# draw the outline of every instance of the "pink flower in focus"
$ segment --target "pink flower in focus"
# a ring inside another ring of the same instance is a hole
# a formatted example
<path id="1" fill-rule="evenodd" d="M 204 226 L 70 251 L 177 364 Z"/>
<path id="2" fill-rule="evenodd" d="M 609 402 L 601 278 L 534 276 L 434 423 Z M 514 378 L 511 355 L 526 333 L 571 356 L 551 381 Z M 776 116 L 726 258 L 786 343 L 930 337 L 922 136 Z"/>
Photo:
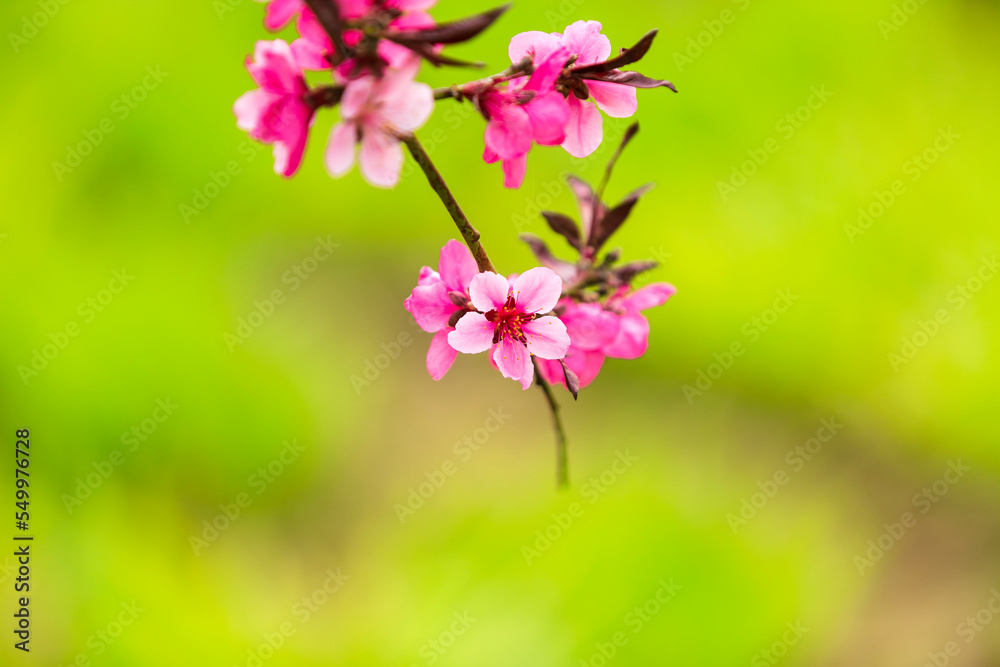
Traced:
<path id="1" fill-rule="evenodd" d="M 624 286 L 607 300 L 607 304 L 591 303 L 577 303 L 565 299 L 559 304 L 564 308 L 560 318 L 566 326 L 571 342 L 564 362 L 579 378 L 581 388 L 590 384 L 600 372 L 605 358 L 634 359 L 642 356 L 648 350 L 649 323 L 641 311 L 664 304 L 676 291 L 675 287 L 666 283 L 655 283 L 634 291 Z M 565 377 L 561 366 L 558 362 L 542 361 L 539 368 L 548 383 L 565 385 Z"/>
<path id="2" fill-rule="evenodd" d="M 355 144 L 360 143 L 360 169 L 366 180 L 377 187 L 392 188 L 398 183 L 403 162 L 403 152 L 396 133 L 416 131 L 430 116 L 434 106 L 433 91 L 428 85 L 413 81 L 419 62 L 414 62 L 405 69 L 387 71 L 382 79 L 368 74 L 347 84 L 340 106 L 342 122 L 333 126 L 324 158 L 327 169 L 332 176 L 339 177 L 347 173 L 353 167 L 355 156 Z"/>
<path id="3" fill-rule="evenodd" d="M 459 352 L 474 354 L 493 349 L 492 359 L 504 377 L 519 381 L 524 389 L 532 385 L 534 370 L 531 355 L 544 359 L 560 359 L 566 354 L 570 341 L 565 325 L 556 317 L 539 315 L 549 312 L 556 306 L 562 291 L 562 281 L 555 273 L 545 267 L 536 267 L 511 280 L 491 272 L 479 273 L 472 278 L 469 290 L 472 305 L 480 312 L 470 312 L 459 320 L 454 331 L 448 335 L 448 344 Z"/>
<path id="4" fill-rule="evenodd" d="M 292 20 L 297 15 L 307 9 L 304 0 L 257 0 L 260 2 L 267 2 L 264 25 L 267 30 L 276 31 L 280 30 Z"/>
<path id="5" fill-rule="evenodd" d="M 454 330 L 453 321 L 457 313 L 466 312 L 466 308 L 455 304 L 452 293 L 469 299 L 469 284 L 479 269 L 467 246 L 455 240 L 449 240 L 441 251 L 437 272 L 426 266 L 421 269 L 418 285 L 404 302 L 404 306 L 413 316 L 418 326 L 426 332 L 435 334 L 426 357 L 427 370 L 434 380 L 440 380 L 449 371 L 458 353 L 448 344 L 447 335 Z"/>
<path id="6" fill-rule="evenodd" d="M 571 93 L 565 98 L 571 114 L 565 129 L 566 136 L 562 146 L 573 156 L 579 158 L 588 156 L 600 146 L 603 138 L 603 119 L 598 109 L 612 117 L 623 118 L 631 117 L 637 111 L 637 97 L 635 88 L 608 82 L 587 80 L 583 82 L 597 107 Z M 577 57 L 574 66 L 590 65 L 608 60 L 612 51 L 609 39 L 601 34 L 602 24 L 596 21 L 579 21 L 566 28 L 564 33 L 547 33 L 532 31 L 519 34 L 512 39 L 509 48 L 509 56 L 515 64 L 527 56 L 534 58 L 544 57 L 558 44 Z"/>
<path id="7" fill-rule="evenodd" d="M 533 74 L 526 82 L 516 82 L 503 89 L 494 88 L 483 93 L 480 99 L 480 106 L 489 119 L 486 130 L 484 160 L 491 164 L 502 159 L 506 187 L 516 189 L 522 184 L 526 172 L 527 154 L 535 142 L 541 145 L 561 145 L 566 138 L 565 128 L 570 116 L 570 109 L 565 97 L 554 89 L 555 83 L 569 56 L 568 51 L 557 45 L 537 60 Z"/>
<path id="8" fill-rule="evenodd" d="M 233 106 L 239 128 L 249 133 L 253 139 L 266 143 L 273 143 L 274 170 L 284 177 L 291 177 L 300 166 L 315 109 L 305 100 L 309 89 L 287 43 L 279 39 L 272 41 L 257 41 L 252 61 L 249 57 L 245 66 L 260 87 L 241 96 Z"/>
<path id="9" fill-rule="evenodd" d="M 381 23 L 388 29 L 404 31 L 430 28 L 435 25 L 434 20 L 425 10 L 434 5 L 437 0 L 387 0 L 381 3 L 371 0 L 336 0 L 342 20 L 356 22 L 369 18 Z M 296 26 L 301 37 L 292 43 L 292 49 L 306 70 L 328 70 L 333 68 L 328 58 L 335 50 L 331 40 L 313 12 L 306 8 L 299 16 Z M 412 61 L 419 61 L 419 56 L 409 49 L 385 39 L 380 39 L 376 48 L 378 57 L 390 68 L 405 68 Z M 350 78 L 356 75 L 358 62 L 353 57 L 337 65 L 336 72 L 344 78 Z M 345 44 L 351 48 L 356 48 L 365 38 L 364 33 L 357 29 L 348 29 L 343 32 Z"/>

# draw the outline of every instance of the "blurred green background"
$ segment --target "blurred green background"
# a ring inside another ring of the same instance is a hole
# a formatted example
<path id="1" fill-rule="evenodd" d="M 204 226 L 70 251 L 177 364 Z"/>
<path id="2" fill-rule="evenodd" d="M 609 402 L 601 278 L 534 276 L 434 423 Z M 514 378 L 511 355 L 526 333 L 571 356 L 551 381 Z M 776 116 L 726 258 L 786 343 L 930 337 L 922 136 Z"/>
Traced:
<path id="1" fill-rule="evenodd" d="M 541 393 L 500 378 L 483 357 L 463 357 L 442 383 L 427 378 L 423 359 L 430 336 L 416 330 L 400 304 L 455 229 L 418 172 L 388 193 L 368 187 L 357 173 L 335 182 L 322 170 L 321 150 L 336 113 L 319 116 L 301 174 L 287 182 L 273 174 L 270 155 L 236 129 L 230 105 L 253 84 L 241 64 L 263 32 L 261 5 L 247 0 L 148 2 L 6 0 L 2 8 L 0 188 L 0 392 L 4 502 L 12 505 L 14 429 L 32 432 L 32 652 L 12 650 L 14 558 L 0 557 L 3 665 L 741 665 L 1000 665 L 1000 621 L 988 607 L 1000 583 L 1000 456 L 995 419 L 1000 395 L 1000 282 L 986 278 L 997 251 L 1000 5 L 984 0 L 941 2 L 642 1 L 558 0 L 518 3 L 487 35 L 450 53 L 504 67 L 509 36 L 528 29 L 557 30 L 580 18 L 601 20 L 616 49 L 656 26 L 660 34 L 641 71 L 673 81 L 681 92 L 640 91 L 640 136 L 620 164 L 608 193 L 613 199 L 652 179 L 659 183 L 615 240 L 627 259 L 659 258 L 664 265 L 648 278 L 677 284 L 678 296 L 653 312 L 650 352 L 640 361 L 612 361 L 575 405 L 564 399 L 573 489 L 556 492 L 552 433 Z M 465 108 L 443 101 L 421 135 L 503 273 L 525 270 L 533 260 L 516 233 L 533 231 L 560 248 L 537 214 L 540 207 L 576 213 L 559 173 L 568 170 L 595 181 L 627 121 L 605 120 L 608 139 L 592 161 L 575 161 L 559 149 L 535 149 L 523 189 L 503 191 L 499 168 L 481 163 L 483 122 Z M 481 3 L 442 1 L 433 14 L 444 21 L 487 8 Z M 432 86 L 464 81 L 468 72 L 423 70 Z M 88 141 L 97 145 L 66 172 L 69 148 Z M 796 299 L 783 314 L 770 311 L 781 289 Z M 228 339 L 248 317 L 258 324 L 237 344 Z M 321 241 L 336 246 L 325 261 L 310 261 Z"/>

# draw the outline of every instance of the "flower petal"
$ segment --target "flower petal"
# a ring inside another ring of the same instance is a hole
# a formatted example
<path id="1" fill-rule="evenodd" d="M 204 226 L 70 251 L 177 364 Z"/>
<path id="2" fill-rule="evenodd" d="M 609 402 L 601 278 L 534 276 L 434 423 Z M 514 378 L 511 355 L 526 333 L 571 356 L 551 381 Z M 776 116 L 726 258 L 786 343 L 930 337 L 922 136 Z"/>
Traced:
<path id="1" fill-rule="evenodd" d="M 398 184 L 404 159 L 403 150 L 397 138 L 372 126 L 367 126 L 363 133 L 359 161 L 362 174 L 369 183 L 377 187 L 386 188 L 392 188 Z"/>
<path id="2" fill-rule="evenodd" d="M 303 10 L 305 6 L 302 0 L 270 0 L 267 4 L 264 24 L 266 29 L 273 31 L 277 31 L 283 28 L 295 15 Z"/>
<path id="3" fill-rule="evenodd" d="M 637 92 L 634 87 L 607 82 L 587 81 L 587 86 L 599 109 L 612 118 L 627 118 L 633 116 L 637 110 Z"/>
<path id="4" fill-rule="evenodd" d="M 600 145 L 603 138 L 603 118 L 600 112 L 593 104 L 581 100 L 571 95 L 567 100 L 569 104 L 570 116 L 566 128 L 566 138 L 561 146 L 571 155 L 578 158 L 586 157 L 594 152 Z"/>
<path id="5" fill-rule="evenodd" d="M 419 327 L 429 333 L 435 333 L 446 328 L 449 320 L 458 307 L 453 304 L 448 296 L 448 290 L 444 283 L 439 281 L 424 285 L 419 285 L 412 290 L 411 294 L 404 302 L 404 307 L 413 317 Z"/>
<path id="6" fill-rule="evenodd" d="M 485 313 L 502 308 L 508 298 L 510 286 L 507 279 L 493 272 L 483 272 L 476 275 L 472 278 L 469 288 L 470 299 L 474 307 L 481 312 Z"/>
<path id="7" fill-rule="evenodd" d="M 550 316 L 537 319 L 522 325 L 522 330 L 526 337 L 528 351 L 535 356 L 545 359 L 556 360 L 565 357 L 570 344 L 570 339 L 565 325 L 559 318 Z"/>
<path id="8" fill-rule="evenodd" d="M 411 81 L 407 84 L 384 99 L 380 111 L 383 118 L 396 128 L 405 131 L 414 131 L 423 125 L 432 114 L 434 107 L 434 98 L 433 91 L 428 85 Z"/>
<path id="9" fill-rule="evenodd" d="M 524 345 L 517 341 L 507 338 L 499 342 L 492 357 L 501 373 L 505 377 L 521 382 L 522 388 L 526 389 L 530 386 L 534 376 L 534 369 L 530 355 Z"/>
<path id="10" fill-rule="evenodd" d="M 353 166 L 355 157 L 355 147 L 357 136 L 356 126 L 352 123 L 344 122 L 335 125 L 332 129 L 324 155 L 324 164 L 329 174 L 334 177 L 344 176 Z"/>
<path id="11" fill-rule="evenodd" d="M 562 281 L 556 273 L 546 267 L 535 267 L 519 275 L 512 285 L 515 302 L 519 310 L 526 313 L 548 313 L 555 307 L 561 296 L 563 285 Z"/>
<path id="12" fill-rule="evenodd" d="M 614 313 L 604 310 L 601 304 L 595 303 L 573 304 L 566 304 L 566 311 L 559 317 L 565 325 L 574 349 L 590 351 L 599 350 L 613 342 L 618 335 L 619 325 L 619 316 Z"/>
<path id="13" fill-rule="evenodd" d="M 486 146 L 503 158 L 511 159 L 521 157 L 530 150 L 532 141 L 532 131 L 530 119 L 526 111 L 522 107 L 515 104 L 501 104 L 491 114 L 490 120 L 487 125 L 485 136 Z"/>
<path id="14" fill-rule="evenodd" d="M 484 352 L 492 347 L 495 325 L 487 320 L 482 313 L 468 313 L 460 318 L 454 331 L 449 333 L 447 339 L 449 345 L 460 353 L 473 354 Z"/>
<path id="15" fill-rule="evenodd" d="M 513 64 L 517 64 L 527 56 L 532 58 L 536 64 L 559 48 L 561 40 L 559 34 L 552 34 L 539 31 L 528 31 L 516 35 L 511 39 L 508 50 L 508 54 Z"/>
<path id="16" fill-rule="evenodd" d="M 626 297 L 623 304 L 627 311 L 634 313 L 651 308 L 662 305 L 672 296 L 676 293 L 676 289 L 673 285 L 666 283 L 653 283 L 633 292 Z"/>
<path id="17" fill-rule="evenodd" d="M 238 128 L 254 136 L 261 126 L 264 117 L 278 100 L 282 99 L 280 95 L 263 89 L 257 89 L 247 92 L 240 96 L 234 104 L 233 111 L 236 116 Z"/>
<path id="18" fill-rule="evenodd" d="M 459 241 L 453 239 L 448 241 L 442 249 L 438 266 L 441 278 L 449 290 L 468 293 L 469 286 L 473 278 L 478 272 L 478 266 L 467 246 Z"/>
<path id="19" fill-rule="evenodd" d="M 427 369 L 433 380 L 437 381 L 443 378 L 453 364 L 457 356 L 458 352 L 448 344 L 448 336 L 452 329 L 445 329 L 438 332 L 432 340 L 426 358 L 426 363 Z"/>
<path id="20" fill-rule="evenodd" d="M 633 359 L 641 357 L 648 350 L 649 322 L 642 314 L 628 314 L 619 318 L 619 333 L 615 340 L 603 350 L 608 357 L 623 359 Z"/>
<path id="21" fill-rule="evenodd" d="M 563 44 L 573 53 L 578 55 L 577 65 L 587 65 L 605 61 L 610 57 L 612 51 L 610 41 L 607 37 L 601 34 L 602 24 L 597 21 L 585 21 L 581 20 L 572 24 L 565 29 L 563 35 Z"/>
<path id="22" fill-rule="evenodd" d="M 503 159 L 503 171 L 505 176 L 504 185 L 510 189 L 516 189 L 520 187 L 523 182 L 526 173 L 527 157 L 527 153 L 518 158 L 508 159 Z"/>
<path id="23" fill-rule="evenodd" d="M 561 94 L 555 91 L 551 91 L 538 96 L 524 107 L 530 121 L 534 140 L 541 145 L 554 146 L 562 144 L 566 137 L 566 126 L 570 116 L 569 104 Z"/>

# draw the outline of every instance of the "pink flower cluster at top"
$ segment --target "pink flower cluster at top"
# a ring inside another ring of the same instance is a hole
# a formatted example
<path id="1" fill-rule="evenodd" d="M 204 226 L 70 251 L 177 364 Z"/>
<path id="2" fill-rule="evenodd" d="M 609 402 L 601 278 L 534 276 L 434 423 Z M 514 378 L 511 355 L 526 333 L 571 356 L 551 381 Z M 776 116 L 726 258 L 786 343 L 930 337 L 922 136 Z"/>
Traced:
<path id="1" fill-rule="evenodd" d="M 489 119 L 486 131 L 484 160 L 489 163 L 502 161 L 506 187 L 517 188 L 523 182 L 528 154 L 534 142 L 540 145 L 560 145 L 575 158 L 587 157 L 599 147 L 603 138 L 603 121 L 600 110 L 614 118 L 629 118 L 637 111 L 637 96 L 635 87 L 603 81 L 578 81 L 587 90 L 578 94 L 562 89 L 560 78 L 567 64 L 583 66 L 606 61 L 611 55 L 611 41 L 601 33 L 602 25 L 596 21 L 579 21 L 567 27 L 564 33 L 525 32 L 515 36 L 509 44 L 509 57 L 515 65 L 526 57 L 531 58 L 534 70 L 530 78 L 511 81 L 506 87 L 490 89 L 481 96 L 480 106 Z"/>
<path id="2" fill-rule="evenodd" d="M 300 166 L 318 103 L 304 77 L 304 70 L 330 70 L 340 95 L 342 122 L 333 127 L 323 161 L 331 175 L 338 177 L 348 172 L 355 162 L 356 145 L 360 145 L 359 161 L 362 174 L 372 185 L 389 188 L 398 183 L 404 157 L 398 135 L 418 129 L 432 114 L 434 102 L 431 87 L 414 81 L 421 59 L 411 51 L 386 40 L 380 40 L 377 49 L 384 66 L 374 73 L 349 58 L 334 68 L 330 61 L 333 45 L 315 16 L 302 0 L 270 0 L 264 24 L 270 29 L 280 29 L 297 16 L 297 27 L 301 36 L 290 45 L 280 39 L 258 42 L 252 59 L 248 59 L 247 68 L 259 87 L 241 96 L 233 106 L 238 126 L 257 140 L 274 145 L 275 171 L 286 178 L 294 175 Z M 428 27 L 434 23 L 424 11 L 434 0 L 336 0 L 343 18 L 360 18 L 369 12 L 391 9 L 393 18 L 388 25 L 398 28 Z M 363 39 L 359 30 L 346 30 L 343 35 L 349 45 Z"/>
<path id="3" fill-rule="evenodd" d="M 540 372 L 550 384 L 566 384 L 560 359 L 576 374 L 582 387 L 591 383 L 601 370 L 605 358 L 635 359 L 643 355 L 648 347 L 649 322 L 641 312 L 664 303 L 677 291 L 667 283 L 656 283 L 634 291 L 624 287 L 603 303 L 578 303 L 562 296 L 564 283 L 552 270 L 539 266 L 509 280 L 491 272 L 478 273 L 476 263 L 464 245 L 452 239 L 441 250 L 438 272 L 426 266 L 421 270 L 418 284 L 403 304 L 424 331 L 435 334 L 427 354 L 426 366 L 433 379 L 440 380 L 450 369 L 459 352 L 473 354 L 491 350 L 491 360 L 504 376 L 518 381 L 526 390 L 532 383 L 534 372 L 532 357 L 536 357 Z M 554 309 L 558 316 L 548 315 Z"/>

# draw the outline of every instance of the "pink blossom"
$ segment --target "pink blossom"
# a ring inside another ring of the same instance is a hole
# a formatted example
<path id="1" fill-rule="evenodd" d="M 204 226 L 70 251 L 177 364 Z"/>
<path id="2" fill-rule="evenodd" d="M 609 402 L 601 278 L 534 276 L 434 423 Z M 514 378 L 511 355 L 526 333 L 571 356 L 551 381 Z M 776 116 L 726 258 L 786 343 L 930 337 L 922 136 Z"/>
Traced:
<path id="1" fill-rule="evenodd" d="M 599 373 L 606 358 L 634 359 L 642 356 L 648 348 L 649 323 L 641 311 L 664 304 L 677 290 L 671 284 L 655 283 L 634 291 L 624 286 L 604 303 L 576 303 L 566 299 L 560 302 L 562 313 L 559 317 L 565 324 L 571 341 L 564 362 L 578 376 L 581 388 L 590 384 Z M 544 378 L 552 384 L 565 384 L 565 377 L 560 363 L 542 360 L 539 365 Z"/>
<path id="2" fill-rule="evenodd" d="M 568 51 L 557 46 L 538 59 L 533 74 L 526 82 L 516 82 L 503 89 L 495 88 L 483 93 L 480 99 L 480 106 L 489 119 L 486 130 L 484 160 L 490 164 L 502 159 L 506 187 L 517 189 L 522 183 L 526 170 L 527 154 L 535 142 L 541 145 L 561 145 L 566 137 L 565 128 L 570 116 L 570 109 L 565 97 L 554 89 L 555 82 L 569 55 Z"/>
<path id="3" fill-rule="evenodd" d="M 571 93 L 565 98 L 571 114 L 565 129 L 566 136 L 562 145 L 572 156 L 580 158 L 588 156 L 598 148 L 603 138 L 603 119 L 598 109 L 612 117 L 623 118 L 631 117 L 637 110 L 636 90 L 632 87 L 608 82 L 587 80 L 582 81 L 597 107 Z M 512 39 L 509 48 L 509 55 L 514 64 L 527 56 L 534 58 L 545 57 L 558 45 L 577 57 L 574 66 L 590 65 L 608 60 L 612 51 L 609 39 L 601 34 L 602 24 L 596 21 L 579 21 L 566 28 L 564 33 L 546 33 L 534 31 L 519 34 Z"/>
<path id="4" fill-rule="evenodd" d="M 260 2 L 266 2 L 265 19 L 264 24 L 266 29 L 273 31 L 277 31 L 282 29 L 286 25 L 297 15 L 307 8 L 304 0 L 257 0 Z"/>
<path id="5" fill-rule="evenodd" d="M 449 370 L 458 354 L 448 343 L 448 334 L 455 330 L 450 324 L 452 318 L 465 309 L 454 302 L 449 294 L 457 293 L 468 299 L 470 282 L 478 271 L 477 265 L 466 245 L 451 239 L 442 247 L 437 271 L 425 266 L 421 269 L 418 285 L 404 302 L 404 306 L 413 316 L 418 326 L 425 331 L 434 334 L 426 359 L 427 370 L 434 380 L 440 380 Z"/>
<path id="6" fill-rule="evenodd" d="M 381 3 L 370 0 L 337 0 L 342 20 L 356 22 L 369 17 L 383 21 L 386 29 L 405 30 L 425 29 L 435 25 L 434 20 L 425 10 L 434 5 L 436 0 L 391 0 Z M 333 68 L 328 58 L 335 50 L 328 35 L 313 12 L 305 8 L 298 17 L 297 28 L 301 37 L 292 43 L 292 48 L 304 68 L 310 70 L 328 70 Z M 380 39 L 376 48 L 378 56 L 387 67 L 400 68 L 405 67 L 412 61 L 419 61 L 419 56 L 409 49 L 386 39 Z M 357 29 L 348 29 L 343 31 L 344 43 L 351 48 L 358 47 L 364 38 L 364 33 Z M 336 72 L 344 78 L 350 78 L 356 74 L 358 63 L 356 59 L 350 58 L 337 66 Z M 398 14 L 394 18 L 385 19 L 392 14 Z"/>
<path id="7" fill-rule="evenodd" d="M 360 169 L 369 184 L 390 189 L 398 183 L 403 162 L 403 153 L 397 133 L 415 131 L 430 117 L 434 106 L 433 91 L 428 85 L 413 81 L 419 62 L 413 62 L 405 69 L 388 71 L 382 78 L 366 75 L 347 84 L 340 107 L 343 122 L 336 124 L 332 129 L 324 159 L 328 172 L 335 177 L 342 176 L 352 168 L 355 160 L 355 144 L 360 143 Z"/>
<path id="8" fill-rule="evenodd" d="M 292 176 L 300 166 L 315 109 L 305 100 L 309 89 L 287 43 L 279 39 L 272 41 L 257 41 L 252 61 L 249 57 L 245 66 L 260 87 L 241 96 L 233 106 L 239 128 L 249 133 L 252 138 L 265 143 L 273 143 L 274 167 L 277 173 L 286 177 Z"/>
<path id="9" fill-rule="evenodd" d="M 504 377 L 519 381 L 525 390 L 533 383 L 534 369 L 531 359 L 532 355 L 542 359 L 560 359 L 566 354 L 570 341 L 565 325 L 557 317 L 541 315 L 552 310 L 559 300 L 562 290 L 562 281 L 555 273 L 545 267 L 536 267 L 510 280 L 491 272 L 480 273 L 473 277 L 469 287 L 471 303 L 480 312 L 470 312 L 459 320 L 454 331 L 448 335 L 448 344 L 459 352 L 474 354 L 493 349 L 492 359 Z"/>

